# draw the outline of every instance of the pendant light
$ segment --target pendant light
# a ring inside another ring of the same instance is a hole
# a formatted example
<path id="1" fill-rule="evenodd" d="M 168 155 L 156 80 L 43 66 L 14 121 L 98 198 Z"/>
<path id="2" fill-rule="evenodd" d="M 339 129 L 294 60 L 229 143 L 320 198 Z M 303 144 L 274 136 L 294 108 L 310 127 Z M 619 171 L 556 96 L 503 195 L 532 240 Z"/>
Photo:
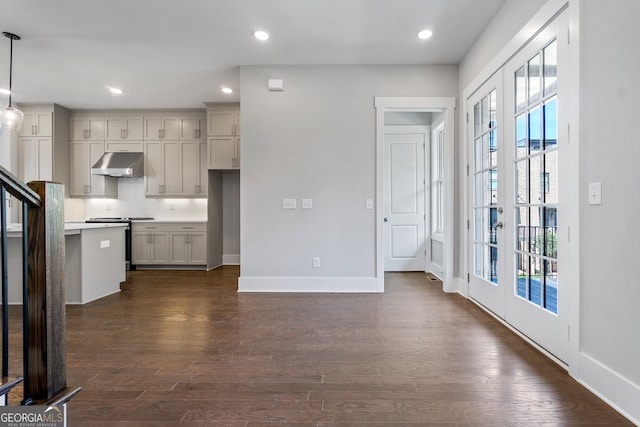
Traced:
<path id="1" fill-rule="evenodd" d="M 12 65 L 13 43 L 14 40 L 20 40 L 20 37 L 12 33 L 7 32 L 3 32 L 4 36 L 10 39 L 10 64 L 9 87 L 9 104 L 7 107 L 0 109 L 0 130 L 15 130 L 20 131 L 24 116 L 23 112 L 16 108 L 12 107 L 11 103 L 12 77 Z"/>

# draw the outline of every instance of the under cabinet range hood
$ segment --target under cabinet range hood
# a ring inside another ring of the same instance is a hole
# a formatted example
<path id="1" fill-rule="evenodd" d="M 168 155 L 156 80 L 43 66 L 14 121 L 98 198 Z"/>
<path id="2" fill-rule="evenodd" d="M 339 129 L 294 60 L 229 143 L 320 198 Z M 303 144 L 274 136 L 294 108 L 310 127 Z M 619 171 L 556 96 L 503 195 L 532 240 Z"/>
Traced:
<path id="1" fill-rule="evenodd" d="M 91 168 L 92 175 L 100 175 L 116 177 L 140 177 L 144 176 L 144 161 L 142 152 L 105 152 L 102 156 Z"/>

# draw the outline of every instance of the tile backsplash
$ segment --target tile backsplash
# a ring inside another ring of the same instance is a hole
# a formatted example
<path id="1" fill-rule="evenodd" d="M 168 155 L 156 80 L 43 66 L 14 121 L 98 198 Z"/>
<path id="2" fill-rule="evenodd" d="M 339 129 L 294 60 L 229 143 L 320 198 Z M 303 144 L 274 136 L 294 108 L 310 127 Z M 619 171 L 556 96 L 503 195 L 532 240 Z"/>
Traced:
<path id="1" fill-rule="evenodd" d="M 161 220 L 188 220 L 207 221 L 207 198 L 201 198 L 147 198 L 144 194 L 144 178 L 118 178 L 118 199 L 66 199 L 65 204 L 65 217 L 66 221 L 81 220 L 92 217 L 151 217 Z"/>

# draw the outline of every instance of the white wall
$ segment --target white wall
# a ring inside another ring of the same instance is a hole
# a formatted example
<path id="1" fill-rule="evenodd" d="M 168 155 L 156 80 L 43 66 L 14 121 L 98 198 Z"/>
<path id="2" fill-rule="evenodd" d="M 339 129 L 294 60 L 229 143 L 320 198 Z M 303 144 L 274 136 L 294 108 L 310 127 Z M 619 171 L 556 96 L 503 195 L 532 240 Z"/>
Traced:
<path id="1" fill-rule="evenodd" d="M 637 21 L 640 16 L 640 3 L 636 0 L 616 0 L 604 2 L 596 0 L 582 0 L 581 5 L 582 50 L 581 113 L 580 145 L 581 149 L 581 185 L 580 218 L 582 279 L 581 284 L 581 348 L 584 366 L 599 365 L 605 375 L 609 369 L 612 375 L 621 377 L 635 392 L 617 386 L 636 401 L 632 413 L 637 423 L 640 419 L 640 338 L 637 328 L 640 323 L 640 287 L 638 283 L 638 243 L 640 236 L 638 221 L 640 202 L 635 186 L 638 182 L 638 160 L 640 156 L 637 123 L 640 112 L 640 84 L 638 80 L 640 35 Z M 602 182 L 602 206 L 589 206 L 587 200 L 587 185 L 592 182 Z M 599 378 L 587 378 L 586 383 L 593 384 Z M 614 396 L 614 389 L 608 397 Z"/>
<path id="2" fill-rule="evenodd" d="M 375 197 L 375 96 L 440 97 L 457 96 L 457 66 L 243 66 L 241 70 L 242 149 L 241 202 L 241 289 L 245 278 L 294 277 L 375 277 L 375 210 L 365 210 L 365 199 Z M 313 198 L 313 210 L 282 210 L 282 198 Z M 268 92 L 266 86 L 267 78 L 284 78 L 285 92 Z M 321 268 L 312 268 L 313 256 L 321 257 Z"/>

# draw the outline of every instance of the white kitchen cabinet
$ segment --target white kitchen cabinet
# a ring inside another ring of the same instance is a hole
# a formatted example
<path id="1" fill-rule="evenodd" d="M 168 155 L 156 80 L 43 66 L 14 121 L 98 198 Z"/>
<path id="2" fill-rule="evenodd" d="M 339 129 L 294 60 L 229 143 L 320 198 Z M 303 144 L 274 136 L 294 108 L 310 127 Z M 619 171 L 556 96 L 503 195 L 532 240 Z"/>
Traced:
<path id="1" fill-rule="evenodd" d="M 171 264 L 206 264 L 206 228 L 204 224 L 186 224 L 182 225 L 175 225 L 170 233 Z"/>
<path id="2" fill-rule="evenodd" d="M 196 196 L 207 197 L 208 178 L 207 157 L 208 150 L 206 141 L 180 141 L 180 168 L 181 176 L 180 195 L 187 196 Z"/>
<path id="3" fill-rule="evenodd" d="M 228 137 L 209 137 L 208 146 L 208 168 L 216 170 L 236 170 L 240 168 L 240 137 L 226 136 Z"/>
<path id="4" fill-rule="evenodd" d="M 25 183 L 38 180 L 45 181 L 53 181 L 53 138 L 49 136 L 47 137 L 20 137 L 19 153 L 20 177 Z"/>
<path id="5" fill-rule="evenodd" d="M 166 117 L 162 116 L 152 116 L 148 117 L 144 117 L 144 140 L 179 140 L 180 132 L 179 128 L 180 126 L 180 121 L 179 117 L 175 116 Z"/>
<path id="6" fill-rule="evenodd" d="M 180 133 L 179 138 L 181 141 L 200 140 L 206 140 L 207 132 L 207 121 L 206 116 L 195 115 L 193 116 L 188 116 L 180 117 L 179 122 L 179 127 Z"/>
<path id="7" fill-rule="evenodd" d="M 177 141 L 145 141 L 144 145 L 145 179 L 145 194 L 149 196 L 179 196 L 181 192 L 180 149 L 180 143 Z"/>
<path id="8" fill-rule="evenodd" d="M 143 141 L 143 136 L 144 122 L 142 116 L 131 116 L 113 117 L 107 116 L 105 119 L 105 140 L 110 141 Z"/>
<path id="9" fill-rule="evenodd" d="M 133 222 L 132 227 L 132 264 L 137 265 L 164 265 L 175 266 L 206 265 L 206 223 L 188 222 L 184 223 L 178 222 Z"/>
<path id="10" fill-rule="evenodd" d="M 105 137 L 105 121 L 103 116 L 72 116 L 70 120 L 70 140 L 75 141 L 87 140 L 92 141 L 104 141 Z"/>
<path id="11" fill-rule="evenodd" d="M 55 181 L 65 185 L 65 195 L 68 196 L 69 178 L 69 110 L 56 104 L 32 104 L 30 105 L 19 105 L 25 117 L 20 130 L 17 134 L 17 141 L 15 158 L 17 162 L 13 171 L 22 181 L 27 182 L 36 180 Z"/>
<path id="12" fill-rule="evenodd" d="M 143 141 L 128 142 L 114 141 L 105 141 L 105 152 L 143 152 L 144 148 L 144 144 Z"/>
<path id="13" fill-rule="evenodd" d="M 139 223 L 132 223 L 132 262 L 134 265 L 157 264 L 169 264 L 170 260 L 169 233 L 166 225 L 162 224 Z"/>
<path id="14" fill-rule="evenodd" d="M 209 109 L 207 117 L 208 129 L 208 136 L 240 136 L 240 113 L 239 109 L 220 110 L 218 109 Z"/>
<path id="15" fill-rule="evenodd" d="M 27 110 L 23 111 L 24 117 L 20 133 L 20 137 L 30 137 L 37 136 L 41 137 L 46 136 L 53 137 L 53 112 L 49 109 L 40 110 L 36 109 L 34 110 Z"/>
<path id="16" fill-rule="evenodd" d="M 70 194 L 73 197 L 117 197 L 117 183 L 116 178 L 96 175 L 91 175 L 91 168 L 105 152 L 104 148 L 105 146 L 104 141 L 71 141 L 70 154 L 71 165 Z"/>

